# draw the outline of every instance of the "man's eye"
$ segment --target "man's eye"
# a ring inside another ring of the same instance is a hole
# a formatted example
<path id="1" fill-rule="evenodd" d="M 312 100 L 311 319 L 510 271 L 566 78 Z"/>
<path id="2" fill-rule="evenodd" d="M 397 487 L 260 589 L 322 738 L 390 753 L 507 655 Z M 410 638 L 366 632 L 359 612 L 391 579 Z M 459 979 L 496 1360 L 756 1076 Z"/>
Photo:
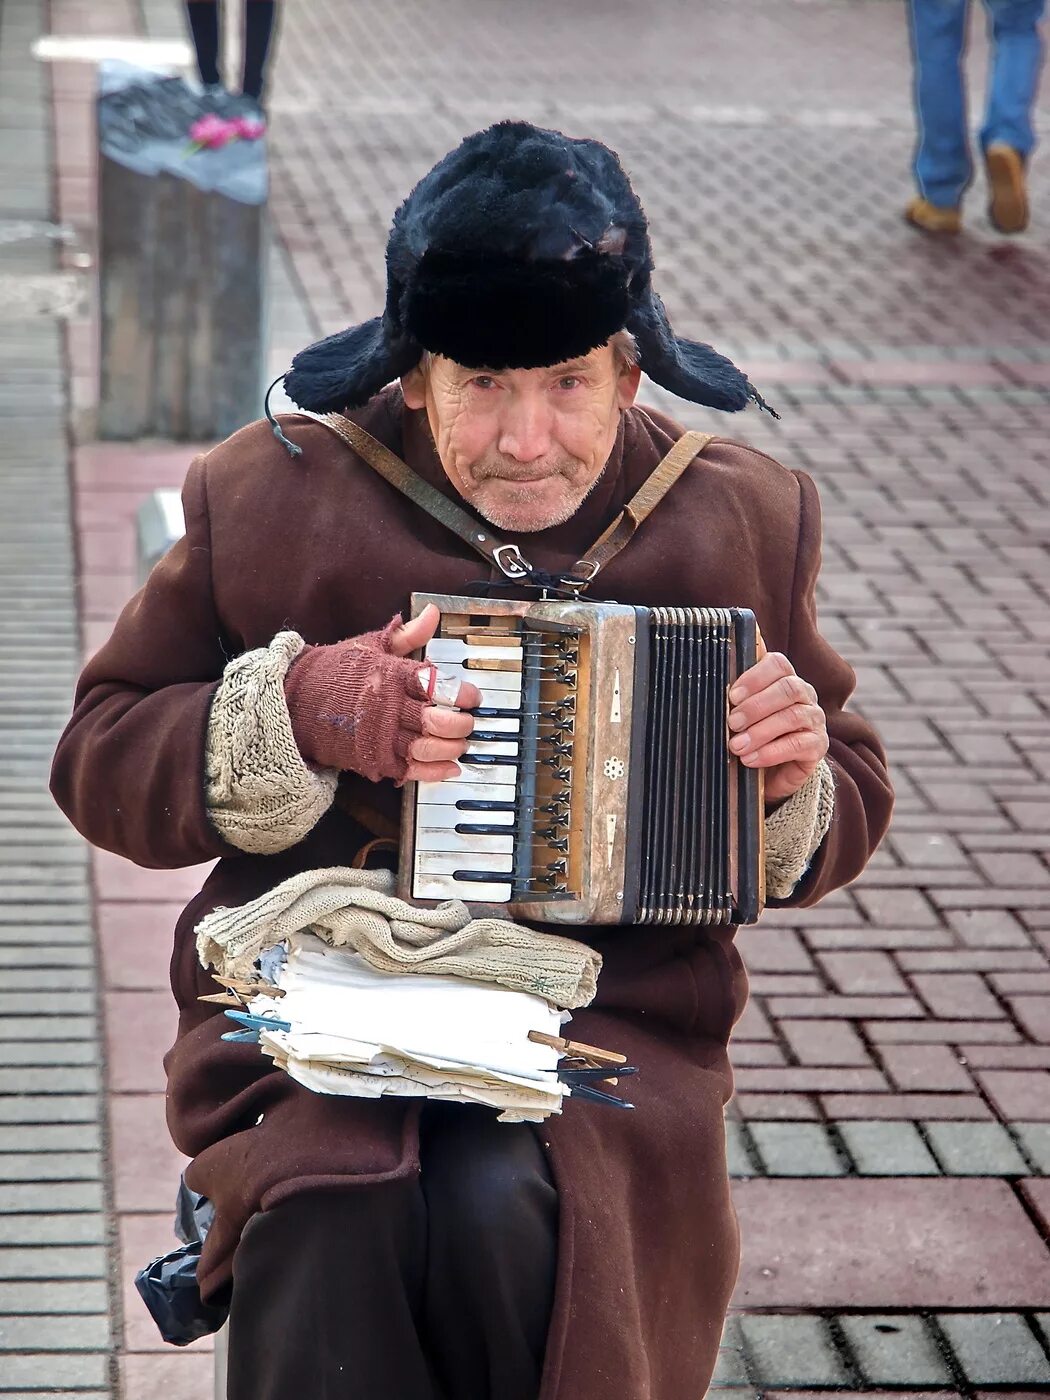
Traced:
<path id="1" fill-rule="evenodd" d="M 578 376 L 568 375 L 570 376 L 563 376 L 558 382 L 559 389 L 566 390 L 570 390 L 574 389 L 580 385 L 582 381 Z"/>
<path id="2" fill-rule="evenodd" d="M 496 386 L 493 376 L 481 375 L 473 378 L 471 382 L 473 386 L 482 390 L 488 390 Z"/>

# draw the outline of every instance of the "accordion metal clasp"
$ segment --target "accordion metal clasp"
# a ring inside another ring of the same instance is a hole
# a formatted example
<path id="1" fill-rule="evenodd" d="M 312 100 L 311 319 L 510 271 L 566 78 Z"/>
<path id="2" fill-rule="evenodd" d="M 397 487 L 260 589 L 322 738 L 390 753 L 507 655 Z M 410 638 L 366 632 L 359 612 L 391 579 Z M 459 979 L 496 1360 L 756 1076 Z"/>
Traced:
<path id="1" fill-rule="evenodd" d="M 441 624 L 425 653 L 442 671 L 475 684 L 483 696 L 459 777 L 442 782 L 405 784 L 398 894 L 416 904 L 457 898 L 473 905 L 498 906 L 501 915 L 554 924 L 736 924 L 756 921 L 764 904 L 763 775 L 741 764 L 728 748 L 728 687 L 759 658 L 761 641 L 753 612 L 739 608 L 647 608 L 584 600 L 507 601 L 420 593 L 412 596 L 413 617 L 431 602 L 441 610 Z"/>

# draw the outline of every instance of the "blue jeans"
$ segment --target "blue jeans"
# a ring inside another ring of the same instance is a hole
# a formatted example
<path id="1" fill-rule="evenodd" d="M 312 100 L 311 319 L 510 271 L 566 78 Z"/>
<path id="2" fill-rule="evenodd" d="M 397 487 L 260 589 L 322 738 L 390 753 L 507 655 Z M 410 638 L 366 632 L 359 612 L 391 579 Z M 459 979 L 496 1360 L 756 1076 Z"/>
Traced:
<path id="1" fill-rule="evenodd" d="M 909 0 L 910 24 L 914 63 L 914 88 L 918 133 L 914 170 L 919 192 L 935 206 L 957 207 L 974 173 L 969 141 L 963 60 L 969 0 Z M 982 0 L 987 12 L 991 51 L 985 121 L 980 134 L 982 150 L 994 142 L 1004 142 L 1027 157 L 1036 142 L 1031 118 L 1044 56 L 1039 26 L 1046 0 Z"/>

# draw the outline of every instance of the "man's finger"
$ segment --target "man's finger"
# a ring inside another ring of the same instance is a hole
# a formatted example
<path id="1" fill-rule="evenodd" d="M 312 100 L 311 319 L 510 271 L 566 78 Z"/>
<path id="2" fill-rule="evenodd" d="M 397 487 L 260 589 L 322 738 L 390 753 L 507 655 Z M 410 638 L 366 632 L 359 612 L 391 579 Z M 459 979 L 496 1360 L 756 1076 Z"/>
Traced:
<path id="1" fill-rule="evenodd" d="M 763 689 L 751 694 L 739 704 L 734 704 L 728 716 L 728 727 L 734 731 L 743 730 L 768 717 L 786 710 L 796 710 L 802 707 L 820 708 L 813 687 L 793 673 L 788 676 L 782 676 Z"/>
<path id="2" fill-rule="evenodd" d="M 811 773 L 827 752 L 829 746 L 827 733 L 811 731 L 800 732 L 796 731 L 779 738 L 753 751 L 749 750 L 740 755 L 740 761 L 749 767 L 764 768 L 792 762 L 802 765 Z"/>
<path id="3" fill-rule="evenodd" d="M 794 674 L 794 668 L 786 656 L 778 652 L 768 652 L 762 659 L 738 677 L 731 688 L 729 694 L 730 702 L 735 705 L 773 684 L 777 680 Z"/>
<path id="4" fill-rule="evenodd" d="M 732 735 L 729 741 L 730 751 L 739 756 L 748 751 L 754 751 L 780 737 L 794 732 L 809 731 L 823 732 L 825 725 L 824 712 L 817 706 L 796 705 L 780 710 Z"/>
<path id="5" fill-rule="evenodd" d="M 424 648 L 436 632 L 440 619 L 440 612 L 436 605 L 428 604 L 420 615 L 399 627 L 390 635 L 390 647 L 393 654 L 400 657 L 408 656 L 412 652 Z"/>
<path id="6" fill-rule="evenodd" d="M 405 781 L 430 782 L 438 782 L 458 777 L 461 773 L 458 764 L 451 762 L 426 763 L 408 759 Z"/>
<path id="7" fill-rule="evenodd" d="M 422 721 L 423 733 L 447 739 L 466 738 L 473 730 L 475 722 L 473 716 L 455 709 L 430 706 L 423 710 Z"/>
<path id="8" fill-rule="evenodd" d="M 454 762 L 460 758 L 464 752 L 466 745 L 464 739 L 445 739 L 427 736 L 414 739 L 409 748 L 408 757 L 414 761 L 424 763 L 440 763 L 448 761 Z"/>

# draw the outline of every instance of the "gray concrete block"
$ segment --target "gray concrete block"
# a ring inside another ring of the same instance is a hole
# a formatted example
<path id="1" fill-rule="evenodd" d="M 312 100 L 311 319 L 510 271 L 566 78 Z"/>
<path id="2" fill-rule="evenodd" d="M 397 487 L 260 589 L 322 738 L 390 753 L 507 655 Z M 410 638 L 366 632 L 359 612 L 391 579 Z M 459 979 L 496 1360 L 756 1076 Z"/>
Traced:
<path id="1" fill-rule="evenodd" d="M 101 1150 L 102 1138 L 100 1124 L 45 1124 L 13 1125 L 5 1127 L 0 1145 L 5 1152 L 21 1153 L 38 1152 L 97 1152 Z"/>
<path id="2" fill-rule="evenodd" d="M 0 1043 L 48 1042 L 54 1039 L 56 1034 L 56 1024 L 47 1018 L 8 1016 L 0 1019 Z M 92 1016 L 62 1018 L 62 1037 L 64 1041 L 83 1040 L 93 1043 L 98 1033 L 97 1017 Z"/>
<path id="3" fill-rule="evenodd" d="M 102 1178 L 102 1161 L 100 1153 L 87 1151 L 35 1153 L 0 1152 L 0 1182 L 6 1183 L 23 1182 L 64 1182 L 95 1181 Z"/>
<path id="4" fill-rule="evenodd" d="M 16 1214 L 0 1215 L 0 1247 L 12 1246 L 19 1247 L 49 1245 L 97 1245 L 106 1243 L 107 1237 L 105 1217 L 101 1212 L 91 1211 L 58 1214 L 26 1212 Z"/>
<path id="5" fill-rule="evenodd" d="M 4 1315 L 104 1315 L 108 1307 L 108 1290 L 105 1281 L 60 1280 L 0 1281 L 0 1318 Z"/>
<path id="6" fill-rule="evenodd" d="M 59 1123 L 95 1122 L 100 1120 L 100 1102 L 97 1096 L 88 1094 L 67 1096 L 55 1095 L 34 1095 L 26 1094 L 0 1097 L 0 1126 L 9 1123 L 38 1124 Z"/>
<path id="7" fill-rule="evenodd" d="M 934 1385 L 951 1383 L 951 1372 L 920 1316 L 892 1315 L 852 1315 L 839 1317 L 838 1322 L 847 1338 L 861 1374 L 871 1383 L 902 1385 Z"/>
<path id="8" fill-rule="evenodd" d="M 99 1048 L 91 1039 L 51 1041 L 40 1040 L 21 1043 L 0 1040 L 0 1068 L 11 1068 L 17 1066 L 30 1066 L 34 1067 L 53 1066 L 97 1065 L 99 1061 Z"/>
<path id="9" fill-rule="evenodd" d="M 39 1395 L 39 1391 L 52 1392 L 57 1388 L 77 1388 L 77 1400 L 81 1400 L 81 1387 L 96 1387 L 109 1397 L 108 1382 L 109 1358 L 106 1354 L 88 1355 L 73 1355 L 58 1353 L 4 1355 L 2 1361 L 4 1386 L 13 1389 L 30 1389 Z M 11 1399 L 5 1393 L 5 1400 Z"/>
<path id="10" fill-rule="evenodd" d="M 713 1385 L 731 1386 L 735 1387 L 748 1384 L 748 1379 L 744 1357 L 744 1343 L 737 1318 L 731 1317 L 726 1320 L 720 1345 L 713 1378 Z"/>
<path id="11" fill-rule="evenodd" d="M 108 1317 L 104 1314 L 87 1316 L 54 1316 L 38 1315 L 30 1317 L 0 1316 L 0 1352 L 24 1352 L 34 1349 L 53 1352 L 70 1351 L 96 1351 L 106 1349 L 110 1343 L 110 1329 Z"/>
<path id="12" fill-rule="evenodd" d="M 108 1274 L 107 1251 L 101 1246 L 53 1246 L 46 1248 L 16 1247 L 0 1247 L 0 1280 L 65 1279 L 105 1279 Z"/>
<path id="13" fill-rule="evenodd" d="M 752 1163 L 745 1144 L 740 1124 L 728 1118 L 725 1122 L 727 1162 L 729 1175 L 734 1178 L 749 1178 L 758 1174 L 758 1170 Z"/>
<path id="14" fill-rule="evenodd" d="M 742 1315 L 739 1320 L 747 1357 L 752 1374 L 758 1383 L 768 1385 L 842 1385 L 847 1379 L 845 1369 L 835 1347 L 829 1330 L 823 1319 L 814 1316 L 781 1314 Z"/>
<path id="15" fill-rule="evenodd" d="M 1025 1384 L 1050 1381 L 1050 1363 L 1043 1348 L 1022 1316 L 1014 1313 L 939 1314 L 937 1321 L 945 1334 L 968 1380 L 976 1384 Z"/>
<path id="16" fill-rule="evenodd" d="M 103 1208 L 103 1192 L 100 1184 L 96 1182 L 75 1182 L 71 1183 L 0 1183 L 0 1213 L 35 1212 L 75 1212 L 99 1210 Z"/>
<path id="17" fill-rule="evenodd" d="M 952 1175 L 999 1176 L 1027 1174 L 1027 1168 L 1016 1146 L 1003 1126 L 993 1122 L 938 1121 L 924 1123 L 930 1144 L 946 1173 Z"/>
<path id="18" fill-rule="evenodd" d="M 928 1150 L 914 1124 L 900 1121 L 878 1121 L 856 1120 L 837 1123 L 838 1131 L 860 1174 L 878 1176 L 940 1175 L 938 1166 Z"/>
<path id="19" fill-rule="evenodd" d="M 771 1176 L 795 1176 L 814 1177 L 840 1176 L 846 1172 L 845 1165 L 834 1149 L 826 1129 L 821 1124 L 800 1122 L 750 1122 L 749 1128 L 767 1173 Z"/>
<path id="20" fill-rule="evenodd" d="M 101 1087 L 100 1069 L 90 1066 L 61 1066 L 0 1068 L 0 1095 L 41 1094 L 97 1094 Z"/>
<path id="21" fill-rule="evenodd" d="M 1050 1123 L 1014 1123 L 1012 1126 L 1027 1153 L 1042 1174 L 1050 1175 Z"/>

